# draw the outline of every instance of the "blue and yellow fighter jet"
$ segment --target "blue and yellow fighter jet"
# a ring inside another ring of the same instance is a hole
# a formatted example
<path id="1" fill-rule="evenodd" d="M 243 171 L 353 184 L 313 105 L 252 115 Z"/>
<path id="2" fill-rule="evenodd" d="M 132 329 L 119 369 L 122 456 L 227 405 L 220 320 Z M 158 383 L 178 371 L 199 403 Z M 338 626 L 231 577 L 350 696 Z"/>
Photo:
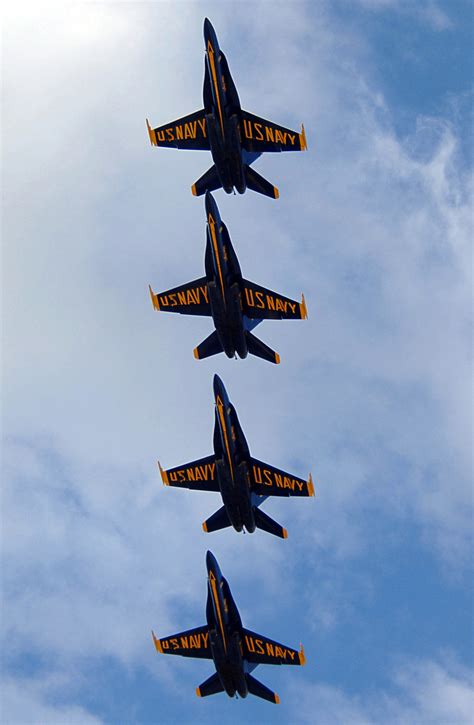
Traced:
<path id="1" fill-rule="evenodd" d="M 215 403 L 215 423 L 213 440 L 214 454 L 164 471 L 159 462 L 158 464 L 164 485 L 201 491 L 211 491 L 220 492 L 224 505 L 202 524 L 204 532 L 211 532 L 231 526 L 240 533 L 244 528 L 251 534 L 258 528 L 281 538 L 287 538 L 287 530 L 258 508 L 270 496 L 296 496 L 305 497 L 314 496 L 314 487 L 311 475 L 306 481 L 252 457 L 234 407 L 229 399 L 222 381 L 216 373 L 213 383 Z"/>
<path id="2" fill-rule="evenodd" d="M 204 697 L 225 691 L 231 697 L 239 695 L 244 699 L 248 693 L 277 704 L 281 701 L 277 695 L 250 674 L 259 664 L 288 665 L 305 665 L 304 650 L 302 646 L 299 651 L 243 628 L 241 618 L 233 598 L 227 581 L 223 576 L 214 555 L 208 550 L 206 557 L 206 563 L 208 574 L 208 589 L 206 611 L 207 624 L 159 640 L 152 631 L 153 640 L 157 651 L 164 654 L 171 654 L 197 658 L 212 659 L 217 671 L 196 689 L 197 697 Z"/>
<path id="3" fill-rule="evenodd" d="M 247 188 L 275 199 L 279 197 L 278 189 L 251 168 L 251 164 L 264 152 L 302 151 L 307 148 L 304 126 L 300 134 L 242 110 L 239 99 L 224 53 L 220 50 L 215 31 L 207 17 L 204 23 L 204 37 L 206 54 L 203 93 L 204 108 L 188 115 L 152 130 L 147 119 L 148 134 L 152 145 L 182 149 L 211 151 L 214 164 L 192 187 L 192 193 L 197 196 L 222 187 L 229 194 L 235 188 L 241 195 Z"/>
<path id="4" fill-rule="evenodd" d="M 246 357 L 248 353 L 277 364 L 281 361 L 279 355 L 250 332 L 264 319 L 307 319 L 307 311 L 304 297 L 298 302 L 244 279 L 226 226 L 222 221 L 215 201 L 210 192 L 206 192 L 205 203 L 207 220 L 205 262 L 205 276 L 182 285 L 157 294 L 149 287 L 153 306 L 156 310 L 191 315 L 212 316 L 215 329 L 194 351 L 195 359 L 202 359 L 223 352 L 229 357 Z"/>

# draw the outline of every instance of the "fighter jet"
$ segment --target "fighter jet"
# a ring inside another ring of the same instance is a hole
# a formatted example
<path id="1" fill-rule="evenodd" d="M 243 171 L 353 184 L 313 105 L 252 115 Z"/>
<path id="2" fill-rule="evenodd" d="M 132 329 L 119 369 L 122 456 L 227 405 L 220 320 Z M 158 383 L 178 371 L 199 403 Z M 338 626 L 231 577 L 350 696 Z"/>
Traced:
<path id="1" fill-rule="evenodd" d="M 237 92 L 224 53 L 220 50 L 215 31 L 207 17 L 204 22 L 205 60 L 205 70 L 203 92 L 204 108 L 162 126 L 152 129 L 147 119 L 148 134 L 152 145 L 182 149 L 203 150 L 211 151 L 214 164 L 192 187 L 192 193 L 197 196 L 222 187 L 229 194 L 235 189 L 242 195 L 247 188 L 275 199 L 279 197 L 278 189 L 251 168 L 251 164 L 264 152 L 302 151 L 307 148 L 304 126 L 300 134 L 242 110 Z"/>
<path id="2" fill-rule="evenodd" d="M 314 496 L 314 488 L 311 475 L 306 481 L 252 457 L 234 407 L 230 401 L 222 381 L 216 373 L 213 383 L 215 402 L 215 423 L 213 440 L 214 454 L 164 471 L 158 461 L 158 465 L 164 485 L 195 490 L 220 492 L 224 505 L 202 524 L 204 532 L 211 532 L 231 526 L 240 533 L 244 529 L 251 534 L 258 528 L 281 538 L 287 538 L 287 531 L 259 508 L 268 496 Z"/>
<path id="3" fill-rule="evenodd" d="M 157 651 L 164 654 L 171 654 L 197 658 L 212 659 L 217 671 L 195 689 L 198 697 L 204 697 L 226 691 L 230 698 L 239 695 L 244 699 L 248 693 L 277 704 L 281 701 L 277 695 L 250 674 L 259 664 L 288 665 L 305 665 L 305 657 L 302 645 L 299 651 L 243 628 L 241 618 L 233 598 L 227 581 L 223 576 L 214 555 L 208 550 L 206 557 L 206 563 L 208 574 L 208 587 L 206 611 L 207 624 L 159 640 L 152 631 L 153 640 Z"/>
<path id="4" fill-rule="evenodd" d="M 205 260 L 205 276 L 180 286 L 155 294 L 149 285 L 153 307 L 158 311 L 175 312 L 182 314 L 212 316 L 215 329 L 194 351 L 195 359 L 202 359 L 223 352 L 229 357 L 245 358 L 249 353 L 277 364 L 281 361 L 279 355 L 250 332 L 264 319 L 307 319 L 307 311 L 304 297 L 298 302 L 244 279 L 226 226 L 222 221 L 215 201 L 210 192 L 206 192 L 205 202 L 207 222 Z"/>

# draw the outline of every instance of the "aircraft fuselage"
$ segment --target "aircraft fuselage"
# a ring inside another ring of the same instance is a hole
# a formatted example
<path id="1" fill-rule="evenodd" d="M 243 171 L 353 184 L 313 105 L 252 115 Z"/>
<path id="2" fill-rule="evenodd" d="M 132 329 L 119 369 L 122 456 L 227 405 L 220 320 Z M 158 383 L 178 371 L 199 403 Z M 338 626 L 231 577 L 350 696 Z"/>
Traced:
<path id="1" fill-rule="evenodd" d="M 225 56 L 220 49 L 215 32 L 210 22 L 206 19 L 204 25 L 204 36 L 206 53 L 203 95 L 207 132 L 212 156 L 222 186 L 227 193 L 231 193 L 234 187 L 241 194 L 245 192 L 246 186 L 240 137 L 241 107 L 237 92 L 231 76 Z"/>
<path id="2" fill-rule="evenodd" d="M 243 316 L 241 306 L 241 290 L 242 278 L 240 266 L 231 243 L 228 231 L 221 219 L 217 206 L 211 194 L 207 193 L 205 199 L 207 223 L 207 235 L 205 261 L 205 267 L 211 312 L 219 340 L 226 355 L 231 358 L 237 354 L 240 358 L 245 358 L 248 353 Z"/>
<path id="3" fill-rule="evenodd" d="M 242 624 L 240 616 L 226 580 L 222 575 L 217 562 L 212 553 L 207 551 L 206 562 L 208 573 L 208 594 L 206 610 L 207 623 L 209 628 L 209 639 L 213 660 L 221 683 L 227 694 L 232 697 L 237 693 L 244 698 L 248 695 L 248 689 L 245 674 L 245 667 L 242 655 Z"/>
<path id="4" fill-rule="evenodd" d="M 254 532 L 256 527 L 252 503 L 248 462 L 250 455 L 249 448 L 242 430 L 234 407 L 230 402 L 222 382 L 216 374 L 214 378 L 215 412 L 214 451 L 216 458 L 216 469 L 220 490 L 225 508 L 232 526 L 239 532 L 244 528 L 250 533 Z"/>

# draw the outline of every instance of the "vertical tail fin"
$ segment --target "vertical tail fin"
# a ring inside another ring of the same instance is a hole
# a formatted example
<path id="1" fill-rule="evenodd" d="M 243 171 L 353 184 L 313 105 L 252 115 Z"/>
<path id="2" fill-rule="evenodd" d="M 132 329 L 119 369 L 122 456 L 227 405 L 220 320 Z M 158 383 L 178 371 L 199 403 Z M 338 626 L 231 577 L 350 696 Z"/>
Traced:
<path id="1" fill-rule="evenodd" d="M 258 528 L 276 536 L 286 539 L 287 537 L 287 531 L 279 524 L 266 514 L 259 508 L 254 508 L 253 513 L 256 526 Z"/>
<path id="2" fill-rule="evenodd" d="M 213 191 L 221 187 L 222 185 L 217 172 L 216 166 L 212 165 L 192 186 L 192 193 L 196 196 L 201 196 L 207 191 Z"/>
<path id="3" fill-rule="evenodd" d="M 196 695 L 199 697 L 204 697 L 219 693 L 224 691 L 224 688 L 221 683 L 218 674 L 216 672 L 199 686 L 196 689 Z"/>
<path id="4" fill-rule="evenodd" d="M 251 354 L 278 365 L 280 362 L 280 356 L 262 341 L 254 335 L 247 329 L 245 333 L 248 351 Z"/>
<path id="5" fill-rule="evenodd" d="M 225 528 L 231 526 L 231 523 L 228 516 L 224 506 L 223 506 L 218 510 L 202 524 L 203 530 L 208 533 Z"/>
<path id="6" fill-rule="evenodd" d="M 222 346 L 218 338 L 217 331 L 214 331 L 201 343 L 194 350 L 194 357 L 199 360 L 221 353 L 223 350 Z"/>
<path id="7" fill-rule="evenodd" d="M 247 188 L 259 193 L 275 199 L 279 199 L 279 190 L 263 177 L 257 173 L 254 169 L 247 165 L 244 166 L 244 171 Z"/>
<path id="8" fill-rule="evenodd" d="M 249 693 L 255 696 L 259 697 L 275 704 L 279 704 L 280 702 L 279 696 L 268 688 L 263 684 L 251 675 L 247 673 L 245 676 L 248 688 Z"/>

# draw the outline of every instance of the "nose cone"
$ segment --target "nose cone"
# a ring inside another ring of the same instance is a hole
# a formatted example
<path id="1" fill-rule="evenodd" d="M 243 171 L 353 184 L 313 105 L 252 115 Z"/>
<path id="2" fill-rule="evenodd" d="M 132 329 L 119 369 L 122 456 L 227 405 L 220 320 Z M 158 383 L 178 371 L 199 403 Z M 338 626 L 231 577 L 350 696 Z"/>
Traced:
<path id="1" fill-rule="evenodd" d="M 212 25 L 208 18 L 205 18 L 204 22 L 204 26 L 203 30 L 206 50 L 208 50 L 208 43 L 210 43 L 212 47 L 213 52 L 216 53 L 218 52 L 219 48 L 216 34 Z"/>
<path id="2" fill-rule="evenodd" d="M 212 195 L 209 191 L 206 191 L 205 200 L 206 218 L 209 219 L 210 214 L 212 216 L 216 224 L 219 224 L 220 220 L 219 210 L 215 201 Z"/>
<path id="3" fill-rule="evenodd" d="M 215 373 L 213 381 L 213 385 L 214 395 L 217 400 L 218 395 L 224 403 L 227 398 L 226 390 L 223 383 L 219 376 Z"/>
<path id="4" fill-rule="evenodd" d="M 206 565 L 208 572 L 213 571 L 215 575 L 219 570 L 218 564 L 216 559 L 212 553 L 212 552 L 208 550 L 206 554 Z"/>

